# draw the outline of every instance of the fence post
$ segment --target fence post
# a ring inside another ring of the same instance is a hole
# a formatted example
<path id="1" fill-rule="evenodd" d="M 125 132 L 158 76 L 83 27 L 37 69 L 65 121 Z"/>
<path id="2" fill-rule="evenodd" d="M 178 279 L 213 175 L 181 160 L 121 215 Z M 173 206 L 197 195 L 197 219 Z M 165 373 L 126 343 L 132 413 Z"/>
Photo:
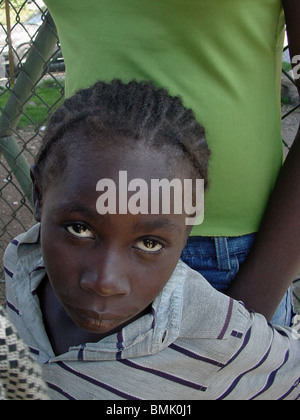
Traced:
<path id="1" fill-rule="evenodd" d="M 14 66 L 13 51 L 11 33 L 11 27 L 10 10 L 10 6 L 8 0 L 5 0 L 6 21 L 7 27 L 7 37 L 9 52 L 9 74 L 12 86 L 15 82 L 14 73 Z"/>
<path id="2" fill-rule="evenodd" d="M 16 129 L 24 107 L 34 93 L 34 88 L 45 72 L 47 68 L 47 63 L 53 54 L 53 51 L 57 42 L 57 33 L 55 25 L 51 16 L 48 12 L 45 17 L 45 21 L 41 27 L 37 36 L 29 52 L 28 57 L 20 73 L 3 112 L 0 117 L 0 150 L 5 158 L 21 187 L 27 199 L 32 205 L 32 199 L 30 173 L 30 169 L 29 164 L 22 151 L 12 136 L 12 132 Z"/>

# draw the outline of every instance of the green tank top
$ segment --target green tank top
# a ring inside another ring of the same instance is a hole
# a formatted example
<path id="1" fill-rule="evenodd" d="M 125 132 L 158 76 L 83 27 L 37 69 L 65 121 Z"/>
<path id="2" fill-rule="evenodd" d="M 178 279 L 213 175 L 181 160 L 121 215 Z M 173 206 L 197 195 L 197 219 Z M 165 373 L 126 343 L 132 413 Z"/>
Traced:
<path id="1" fill-rule="evenodd" d="M 204 223 L 193 230 L 192 235 L 211 236 L 239 236 L 257 231 L 283 161 L 283 152 L 281 139 L 280 96 L 282 57 L 285 24 L 282 0 L 45 0 L 57 25 L 66 65 L 66 94 L 69 96 L 79 89 L 90 86 L 100 79 L 106 81 L 116 78 L 128 81 L 134 78 L 141 80 L 149 79 L 159 86 L 167 87 L 172 95 L 181 95 L 186 106 L 191 107 L 199 120 L 206 128 L 208 142 L 212 152 L 209 175 L 210 187 L 206 197 Z"/>

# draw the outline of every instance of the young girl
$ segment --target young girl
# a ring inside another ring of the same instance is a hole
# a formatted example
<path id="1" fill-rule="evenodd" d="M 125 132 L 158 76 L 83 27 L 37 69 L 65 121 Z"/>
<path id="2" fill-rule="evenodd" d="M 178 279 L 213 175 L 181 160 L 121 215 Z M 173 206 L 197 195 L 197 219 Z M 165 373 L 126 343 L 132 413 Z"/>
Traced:
<path id="1" fill-rule="evenodd" d="M 41 364 L 53 399 L 203 399 L 298 398 L 300 371 L 300 342 L 290 330 L 270 327 L 262 316 L 248 313 L 242 305 L 216 291 L 197 273 L 178 261 L 191 229 L 186 222 L 198 192 L 194 187 L 191 207 L 178 206 L 186 195 L 184 189 L 167 197 L 162 191 L 157 198 L 150 188 L 157 180 L 169 182 L 170 190 L 187 185 L 186 181 L 203 179 L 206 186 L 209 154 L 203 127 L 197 122 L 192 111 L 185 108 L 179 98 L 170 96 L 165 90 L 156 88 L 150 83 L 133 81 L 126 85 L 115 79 L 110 85 L 100 82 L 88 90 L 80 91 L 63 105 L 51 119 L 42 147 L 32 171 L 37 225 L 11 243 L 5 255 L 8 306 L 10 315 L 24 339 Z M 124 188 L 124 175 L 128 182 Z"/>

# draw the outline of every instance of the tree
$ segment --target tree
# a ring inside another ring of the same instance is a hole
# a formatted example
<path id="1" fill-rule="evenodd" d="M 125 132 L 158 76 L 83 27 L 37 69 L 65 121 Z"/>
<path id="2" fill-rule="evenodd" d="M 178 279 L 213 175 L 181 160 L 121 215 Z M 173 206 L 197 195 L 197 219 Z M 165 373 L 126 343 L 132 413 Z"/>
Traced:
<path id="1" fill-rule="evenodd" d="M 27 5 L 27 0 L 8 0 L 8 4 L 9 2 L 11 7 L 12 6 L 17 11 L 24 5 L 25 8 Z M 5 0 L 0 0 L 0 11 L 5 10 Z M 1 14 L 2 16 L 2 13 Z"/>
<path id="2" fill-rule="evenodd" d="M 27 5 L 28 1 L 26 0 L 0 0 L 0 24 L 5 25 L 6 25 L 6 3 L 8 3 L 10 10 L 11 21 L 15 23 L 17 21 L 15 20 L 20 21 L 25 16 L 27 17 L 28 10 Z M 19 17 L 16 19 L 17 15 Z"/>

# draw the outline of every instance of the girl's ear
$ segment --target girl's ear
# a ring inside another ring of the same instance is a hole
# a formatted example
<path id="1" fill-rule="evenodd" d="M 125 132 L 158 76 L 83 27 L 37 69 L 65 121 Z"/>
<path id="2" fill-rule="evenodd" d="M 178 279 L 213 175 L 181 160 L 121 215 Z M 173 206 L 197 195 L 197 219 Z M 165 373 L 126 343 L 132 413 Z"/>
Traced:
<path id="1" fill-rule="evenodd" d="M 33 195 L 34 215 L 36 221 L 41 222 L 42 204 L 42 194 L 39 186 L 37 180 L 36 168 L 34 164 L 30 170 L 30 174 L 33 185 Z"/>

